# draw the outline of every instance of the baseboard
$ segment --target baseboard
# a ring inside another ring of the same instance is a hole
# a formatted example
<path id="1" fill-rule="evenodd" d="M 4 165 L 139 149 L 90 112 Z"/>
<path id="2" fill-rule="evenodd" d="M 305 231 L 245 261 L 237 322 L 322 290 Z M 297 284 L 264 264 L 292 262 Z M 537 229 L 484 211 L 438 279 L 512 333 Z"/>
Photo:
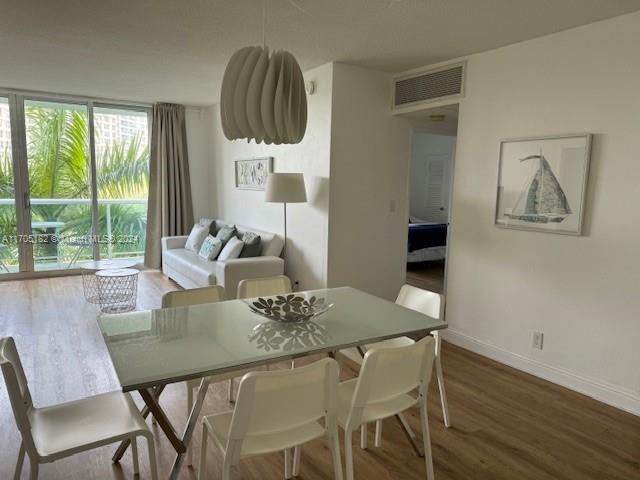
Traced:
<path id="1" fill-rule="evenodd" d="M 450 328 L 442 332 L 442 336 L 447 341 L 458 346 L 512 367 L 583 394 L 624 411 L 640 416 L 640 396 L 633 392 L 602 382 L 582 376 L 560 368 L 550 366 L 540 362 L 506 350 L 456 331 Z"/>

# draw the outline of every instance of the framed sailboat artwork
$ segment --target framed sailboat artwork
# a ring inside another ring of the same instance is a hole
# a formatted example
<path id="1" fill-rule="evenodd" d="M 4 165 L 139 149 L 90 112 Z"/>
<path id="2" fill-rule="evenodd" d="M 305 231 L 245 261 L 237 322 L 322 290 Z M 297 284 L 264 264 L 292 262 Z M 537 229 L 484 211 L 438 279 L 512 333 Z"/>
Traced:
<path id="1" fill-rule="evenodd" d="M 568 135 L 509 139 L 501 141 L 498 174 L 498 184 L 495 217 L 495 225 L 501 227 L 581 236 L 588 178 L 591 143 L 591 134 Z"/>

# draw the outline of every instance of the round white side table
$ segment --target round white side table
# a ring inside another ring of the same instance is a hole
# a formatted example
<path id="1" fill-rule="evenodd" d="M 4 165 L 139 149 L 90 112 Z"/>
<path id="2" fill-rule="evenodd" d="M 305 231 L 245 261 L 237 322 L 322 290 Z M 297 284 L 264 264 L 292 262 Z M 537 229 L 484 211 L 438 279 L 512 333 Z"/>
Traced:
<path id="1" fill-rule="evenodd" d="M 84 295 L 87 302 L 94 304 L 99 304 L 99 293 L 95 273 L 100 270 L 121 269 L 131 268 L 135 266 L 137 262 L 133 260 L 123 259 L 117 260 L 103 260 L 84 262 L 78 265 L 82 270 L 83 286 Z"/>
<path id="2" fill-rule="evenodd" d="M 125 268 L 121 269 L 113 269 L 101 270 L 95 273 L 95 280 L 97 285 L 98 297 L 98 302 L 103 313 L 118 313 L 127 312 L 135 309 L 137 297 L 137 287 L 139 271 L 131 268 Z"/>

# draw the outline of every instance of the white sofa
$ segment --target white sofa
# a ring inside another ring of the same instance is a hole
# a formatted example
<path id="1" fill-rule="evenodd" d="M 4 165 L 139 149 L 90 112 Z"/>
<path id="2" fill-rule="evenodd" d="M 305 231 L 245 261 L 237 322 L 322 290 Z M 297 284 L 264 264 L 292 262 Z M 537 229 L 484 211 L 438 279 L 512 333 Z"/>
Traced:
<path id="1" fill-rule="evenodd" d="M 280 257 L 284 244 L 283 239 L 279 235 L 250 228 L 236 225 L 237 230 L 241 234 L 247 231 L 256 232 L 261 238 L 261 254 L 257 257 L 231 259 L 224 261 L 207 261 L 192 251 L 184 248 L 188 237 L 184 236 L 165 237 L 161 238 L 162 250 L 162 272 L 183 287 L 187 289 L 215 285 L 224 286 L 228 300 L 237 297 L 237 284 L 243 279 L 275 276 L 284 274 L 284 260 Z M 217 230 L 225 225 L 222 221 L 216 220 Z"/>

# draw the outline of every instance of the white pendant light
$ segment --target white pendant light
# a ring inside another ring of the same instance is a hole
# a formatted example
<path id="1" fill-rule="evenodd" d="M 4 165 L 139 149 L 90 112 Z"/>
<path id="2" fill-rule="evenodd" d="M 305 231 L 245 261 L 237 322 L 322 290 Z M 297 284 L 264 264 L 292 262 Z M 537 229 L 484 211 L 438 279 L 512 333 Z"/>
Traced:
<path id="1" fill-rule="evenodd" d="M 298 63 L 292 54 L 284 50 L 276 51 L 270 56 L 267 46 L 244 47 L 234 53 L 228 64 L 223 78 L 220 103 L 221 121 L 224 134 L 230 140 L 246 138 L 248 140 L 254 139 L 257 143 L 293 144 L 301 141 L 305 134 L 307 119 L 307 102 L 303 76 Z"/>

